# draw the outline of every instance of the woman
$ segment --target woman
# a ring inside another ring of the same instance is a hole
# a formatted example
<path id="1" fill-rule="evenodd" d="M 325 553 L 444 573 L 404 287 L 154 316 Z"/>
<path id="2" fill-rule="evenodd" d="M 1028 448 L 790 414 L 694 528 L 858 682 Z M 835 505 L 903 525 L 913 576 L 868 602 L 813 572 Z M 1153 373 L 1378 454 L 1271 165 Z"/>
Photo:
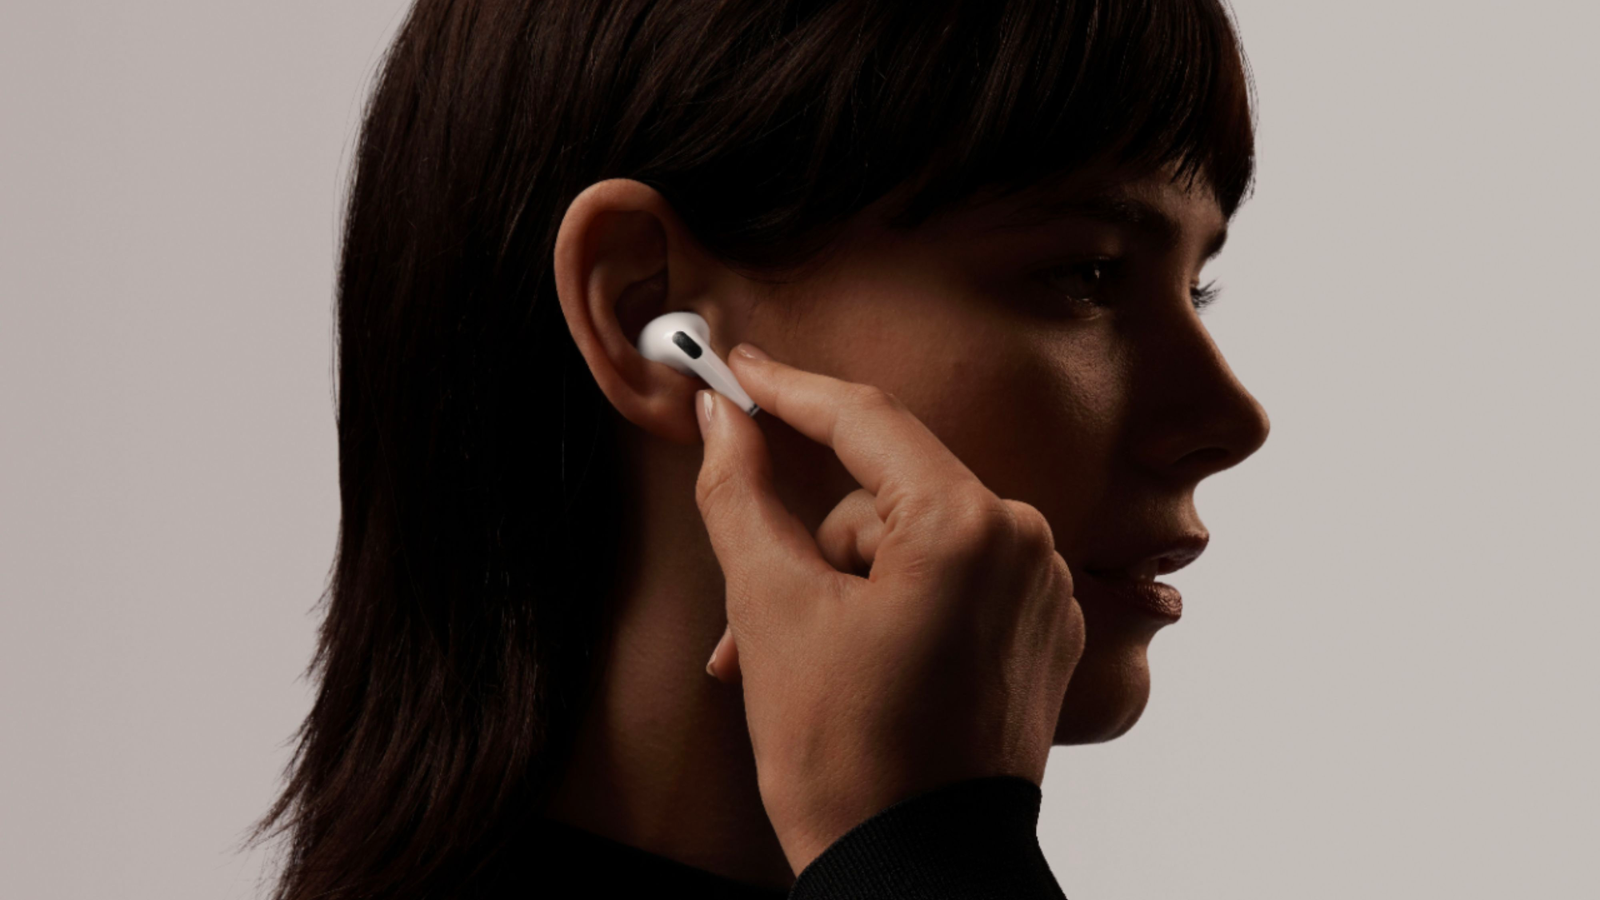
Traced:
<path id="1" fill-rule="evenodd" d="M 714 896 L 1059 895 L 1032 835 L 1048 746 L 1113 739 L 1135 724 L 1148 695 L 1147 644 L 1181 612 L 1176 594 L 1151 580 L 1196 558 L 1208 539 L 1192 504 L 1196 483 L 1254 453 L 1269 430 L 1263 410 L 1232 376 L 1197 315 L 1213 294 L 1198 279 L 1252 181 L 1253 131 L 1243 55 L 1218 0 L 1040 0 L 898 3 L 752 0 L 417 2 L 391 50 L 365 116 L 344 238 L 338 300 L 341 537 L 316 664 L 321 683 L 282 797 L 263 825 L 292 837 L 278 897 L 427 897 L 697 890 Z M 646 321 L 692 309 L 763 412 L 752 419 L 633 348 Z M 766 350 L 768 363 L 730 352 L 739 343 Z"/>

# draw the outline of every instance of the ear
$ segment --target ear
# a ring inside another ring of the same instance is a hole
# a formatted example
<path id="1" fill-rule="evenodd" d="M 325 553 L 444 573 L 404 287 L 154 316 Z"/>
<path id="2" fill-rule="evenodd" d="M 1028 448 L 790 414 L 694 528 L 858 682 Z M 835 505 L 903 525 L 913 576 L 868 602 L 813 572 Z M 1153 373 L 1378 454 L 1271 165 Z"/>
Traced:
<path id="1" fill-rule="evenodd" d="M 559 301 L 573 338 L 603 393 L 624 418 L 651 433 L 679 444 L 700 442 L 693 406 L 694 393 L 706 384 L 639 355 L 636 340 L 646 324 L 662 313 L 687 310 L 700 314 L 709 324 L 713 351 L 723 357 L 738 340 L 725 333 L 729 320 L 727 305 L 733 298 L 738 277 L 699 247 L 665 199 L 651 187 L 633 180 L 613 179 L 592 184 L 572 201 L 560 225 L 554 251 L 554 275 Z"/>

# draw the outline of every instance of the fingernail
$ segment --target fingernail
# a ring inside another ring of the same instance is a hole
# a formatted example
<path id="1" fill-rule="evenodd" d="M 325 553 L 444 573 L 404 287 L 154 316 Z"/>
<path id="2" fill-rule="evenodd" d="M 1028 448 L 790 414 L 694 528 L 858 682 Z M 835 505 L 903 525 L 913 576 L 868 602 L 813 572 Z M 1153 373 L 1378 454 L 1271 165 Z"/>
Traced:
<path id="1" fill-rule="evenodd" d="M 715 408 L 714 392 L 710 390 L 703 390 L 697 391 L 697 416 L 703 440 L 708 435 Z"/>
<path id="2" fill-rule="evenodd" d="M 713 667 L 716 656 L 715 648 L 707 663 L 706 668 L 707 674 L 713 677 L 717 677 Z"/>
<path id="3" fill-rule="evenodd" d="M 772 358 L 753 345 L 748 343 L 742 343 L 735 348 L 735 352 L 749 359 L 760 361 L 768 361 Z"/>

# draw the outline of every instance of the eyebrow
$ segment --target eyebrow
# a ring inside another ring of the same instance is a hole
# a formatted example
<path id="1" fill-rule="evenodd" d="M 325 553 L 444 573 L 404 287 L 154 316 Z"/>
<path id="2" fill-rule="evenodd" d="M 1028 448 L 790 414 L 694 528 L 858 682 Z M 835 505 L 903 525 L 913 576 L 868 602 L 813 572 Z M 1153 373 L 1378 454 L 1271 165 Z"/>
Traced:
<path id="1" fill-rule="evenodd" d="M 1083 219 L 1128 229 L 1164 247 L 1176 246 L 1182 228 L 1177 221 L 1155 206 L 1143 200 L 1120 193 L 1102 192 L 1063 198 L 1052 198 L 1028 204 L 997 226 L 997 230 L 1010 230 L 1037 226 L 1059 219 Z M 1209 260 L 1221 252 L 1228 238 L 1228 231 L 1225 225 L 1210 241 L 1205 249 L 1204 259 Z"/>

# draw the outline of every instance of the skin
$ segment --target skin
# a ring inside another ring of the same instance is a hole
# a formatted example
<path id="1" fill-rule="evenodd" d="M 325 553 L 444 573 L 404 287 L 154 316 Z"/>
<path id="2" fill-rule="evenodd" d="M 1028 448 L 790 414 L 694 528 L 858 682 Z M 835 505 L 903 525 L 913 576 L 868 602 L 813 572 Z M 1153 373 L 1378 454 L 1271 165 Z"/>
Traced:
<path id="1" fill-rule="evenodd" d="M 1192 500 L 1198 482 L 1247 458 L 1265 442 L 1270 427 L 1264 411 L 1230 371 L 1193 306 L 1204 263 L 1221 247 L 1227 222 L 1205 185 L 1184 191 L 1164 171 L 1138 177 L 1092 166 L 1054 184 L 1007 197 L 983 195 L 906 233 L 886 227 L 881 206 L 860 213 L 825 259 L 777 284 L 736 270 L 701 249 L 661 196 L 640 183 L 617 179 L 592 186 L 569 207 L 555 248 L 556 281 L 566 321 L 601 390 L 624 419 L 625 477 L 637 502 L 629 512 L 627 569 L 618 576 L 616 650 L 578 739 L 572 763 L 546 814 L 598 834 L 747 883 L 787 889 L 795 875 L 764 809 L 740 689 L 706 675 L 707 657 L 723 635 L 725 583 L 694 496 L 703 453 L 692 398 L 703 383 L 640 357 L 633 345 L 643 324 L 666 311 L 691 310 L 706 318 L 719 356 L 748 341 L 788 365 L 893 393 L 997 496 L 1029 503 L 1043 514 L 1073 576 L 1087 638 L 1056 720 L 1055 745 L 1105 741 L 1123 734 L 1139 719 L 1149 696 L 1148 644 L 1168 620 L 1114 600 L 1086 572 L 1139 562 L 1145 552 L 1183 536 L 1192 552 L 1208 538 Z M 838 503 L 859 487 L 834 453 L 769 414 L 755 417 L 770 452 L 774 491 L 792 514 L 814 532 Z"/>

